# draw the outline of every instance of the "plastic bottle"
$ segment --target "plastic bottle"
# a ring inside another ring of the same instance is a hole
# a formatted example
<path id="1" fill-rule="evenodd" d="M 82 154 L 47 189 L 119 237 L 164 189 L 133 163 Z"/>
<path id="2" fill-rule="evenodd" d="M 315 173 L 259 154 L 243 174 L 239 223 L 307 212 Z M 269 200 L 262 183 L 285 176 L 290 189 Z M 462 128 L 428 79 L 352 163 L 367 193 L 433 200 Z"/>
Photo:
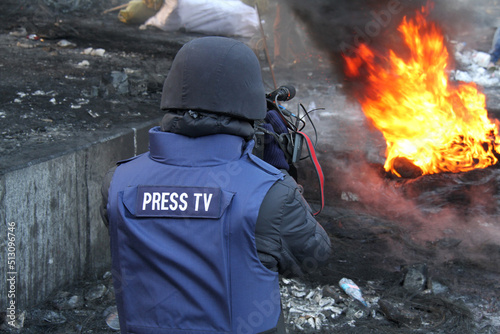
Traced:
<path id="1" fill-rule="evenodd" d="M 361 292 L 359 287 L 350 279 L 344 278 L 342 278 L 339 282 L 340 287 L 350 296 L 359 301 L 364 305 L 368 307 L 367 303 L 364 299 Z"/>

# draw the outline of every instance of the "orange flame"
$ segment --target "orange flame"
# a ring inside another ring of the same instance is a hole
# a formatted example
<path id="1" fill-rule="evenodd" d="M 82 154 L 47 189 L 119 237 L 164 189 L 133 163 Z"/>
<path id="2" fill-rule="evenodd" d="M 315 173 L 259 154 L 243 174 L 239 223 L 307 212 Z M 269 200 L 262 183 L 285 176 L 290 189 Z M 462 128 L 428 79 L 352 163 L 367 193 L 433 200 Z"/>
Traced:
<path id="1" fill-rule="evenodd" d="M 364 113 L 382 133 L 387 143 L 385 170 L 401 176 L 394 168 L 394 161 L 398 158 L 406 158 L 421 169 L 423 174 L 432 174 L 442 172 L 460 172 L 489 166 L 498 163 L 494 152 L 500 152 L 500 141 L 498 135 L 498 123 L 494 124 L 488 119 L 484 94 L 480 93 L 474 83 L 450 83 L 447 76 L 448 54 L 442 33 L 436 24 L 426 20 L 429 7 L 425 7 L 412 19 L 404 18 L 398 29 L 402 35 L 409 50 L 409 57 L 398 56 L 392 49 L 387 55 L 383 55 L 363 44 L 357 48 L 353 57 L 344 56 L 346 77 L 361 79 L 366 83 L 358 98 Z"/>

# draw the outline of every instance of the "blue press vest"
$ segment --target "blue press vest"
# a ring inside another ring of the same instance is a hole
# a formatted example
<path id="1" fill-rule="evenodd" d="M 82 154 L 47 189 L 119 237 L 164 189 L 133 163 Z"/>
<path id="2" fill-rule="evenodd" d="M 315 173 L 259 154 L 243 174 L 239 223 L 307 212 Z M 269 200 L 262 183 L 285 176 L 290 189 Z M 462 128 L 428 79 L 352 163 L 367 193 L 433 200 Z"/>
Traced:
<path id="1" fill-rule="evenodd" d="M 118 166 L 110 186 L 108 206 L 114 283 L 122 333 L 258 333 L 276 327 L 281 310 L 278 274 L 264 267 L 259 260 L 255 244 L 255 226 L 260 206 L 270 187 L 283 176 L 278 170 L 250 154 L 253 144 L 246 145 L 241 137 L 221 134 L 194 138 L 163 132 L 157 127 L 150 130 L 150 151 Z"/>

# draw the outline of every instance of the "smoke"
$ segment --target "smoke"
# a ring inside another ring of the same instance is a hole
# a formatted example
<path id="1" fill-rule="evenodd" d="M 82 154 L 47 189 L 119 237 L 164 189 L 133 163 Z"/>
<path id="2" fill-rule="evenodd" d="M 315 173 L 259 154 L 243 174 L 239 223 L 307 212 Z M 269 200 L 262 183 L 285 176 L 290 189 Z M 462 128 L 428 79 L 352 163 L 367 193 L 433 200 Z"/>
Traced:
<path id="1" fill-rule="evenodd" d="M 343 55 L 353 51 L 360 43 L 369 44 L 370 48 L 386 51 L 404 46 L 397 29 L 404 16 L 413 17 L 415 12 L 427 4 L 427 0 L 313 0 L 307 1 L 287 0 L 297 17 L 305 26 L 314 46 L 330 57 L 332 76 L 337 76 L 342 90 L 333 92 L 322 100 L 315 96 L 316 104 L 334 113 L 320 123 L 319 131 L 322 137 L 320 160 L 324 168 L 326 180 L 326 204 L 335 207 L 353 207 L 356 215 L 365 215 L 368 226 L 359 226 L 363 228 L 383 231 L 377 236 L 389 239 L 393 253 L 410 261 L 415 254 L 424 254 L 437 262 L 458 259 L 488 268 L 500 268 L 500 169 L 491 168 L 467 173 L 427 175 L 412 180 L 390 179 L 383 169 L 385 141 L 380 132 L 372 127 L 356 102 L 350 98 L 356 86 L 349 84 L 341 75 L 343 71 Z M 436 0 L 428 18 L 437 23 L 448 41 L 466 42 L 469 47 L 487 52 L 496 23 L 495 13 L 490 10 L 491 1 L 457 0 Z M 315 175 L 307 175 L 306 184 L 315 179 Z M 309 194 L 308 198 L 317 198 L 317 194 Z"/>
<path id="2" fill-rule="evenodd" d="M 337 155 L 326 162 L 329 167 L 327 174 L 328 199 L 333 206 L 352 206 L 358 216 L 368 215 L 372 218 L 368 226 L 358 226 L 362 229 L 380 231 L 379 238 L 387 238 L 395 254 L 411 262 L 420 253 L 430 254 L 427 260 L 439 263 L 455 259 L 467 260 L 471 263 L 496 270 L 500 267 L 500 169 L 492 168 L 457 174 L 441 174 L 427 175 L 411 180 L 394 179 L 387 176 L 382 169 L 382 165 L 368 161 L 367 156 L 362 154 L 351 154 L 347 156 Z"/>
<path id="3" fill-rule="evenodd" d="M 370 48 L 387 50 L 389 48 L 399 48 L 402 44 L 397 28 L 404 16 L 413 16 L 415 11 L 429 4 L 433 8 L 430 13 L 429 19 L 438 23 L 446 36 L 448 40 L 458 40 L 466 43 L 472 47 L 477 47 L 478 41 L 482 41 L 486 38 L 491 38 L 493 33 L 492 27 L 496 25 L 497 17 L 490 11 L 491 1 L 457 0 L 362 0 L 314 0 L 308 1 L 286 0 L 298 19 L 306 26 L 310 37 L 317 48 L 328 54 L 332 65 L 332 72 L 336 74 L 343 73 L 343 63 L 342 56 L 352 54 L 360 43 L 368 44 Z"/>
<path id="4" fill-rule="evenodd" d="M 320 120 L 316 123 L 320 137 L 317 153 L 325 175 L 325 200 L 327 207 L 338 208 L 353 221 L 354 228 L 363 231 L 371 231 L 390 245 L 386 255 L 404 259 L 409 263 L 422 259 L 422 253 L 426 261 L 440 263 L 457 259 L 488 268 L 500 268 L 500 169 L 495 167 L 463 173 L 447 173 L 426 175 L 413 179 L 401 179 L 389 176 L 383 169 L 386 144 L 382 134 L 371 126 L 358 105 L 348 100 L 343 92 L 333 89 L 324 94 L 313 96 L 316 105 L 324 107 L 328 112 L 319 115 Z M 315 173 L 307 166 L 299 166 L 299 171 L 308 175 L 299 175 L 299 182 L 304 185 L 307 198 L 312 201 L 313 208 L 318 208 L 313 201 L 318 199 Z"/>

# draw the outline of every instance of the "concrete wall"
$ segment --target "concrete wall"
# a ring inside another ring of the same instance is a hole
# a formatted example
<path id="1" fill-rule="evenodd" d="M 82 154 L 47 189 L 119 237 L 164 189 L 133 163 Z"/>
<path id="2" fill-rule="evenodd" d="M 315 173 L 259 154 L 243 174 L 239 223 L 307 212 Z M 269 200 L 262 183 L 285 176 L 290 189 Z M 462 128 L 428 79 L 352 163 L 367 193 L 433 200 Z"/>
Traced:
<path id="1" fill-rule="evenodd" d="M 148 143 L 147 131 L 158 122 L 154 121 L 132 128 L 120 130 L 116 135 L 54 157 L 5 172 L 0 174 L 0 260 L 0 277 L 2 281 L 0 295 L 0 309 L 5 310 L 13 298 L 8 294 L 14 288 L 7 279 L 15 276 L 15 296 L 16 308 L 18 312 L 44 300 L 55 290 L 84 277 L 99 277 L 110 268 L 110 256 L 108 234 L 99 214 L 101 199 L 100 191 L 102 179 L 106 172 L 117 161 L 147 151 Z M 15 245 L 16 269 L 8 267 L 7 260 L 13 256 L 9 250 L 9 238 Z M 13 271 L 17 274 L 8 274 Z M 14 230 L 8 230 L 13 226 Z"/>

